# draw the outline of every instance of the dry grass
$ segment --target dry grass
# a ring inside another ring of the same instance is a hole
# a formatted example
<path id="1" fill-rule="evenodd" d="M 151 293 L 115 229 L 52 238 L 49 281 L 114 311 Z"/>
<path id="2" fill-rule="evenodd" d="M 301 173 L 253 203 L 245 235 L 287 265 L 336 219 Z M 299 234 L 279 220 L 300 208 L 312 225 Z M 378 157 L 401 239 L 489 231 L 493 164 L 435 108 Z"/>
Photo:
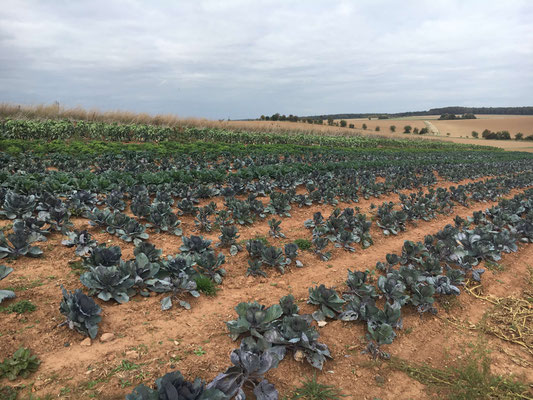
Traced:
<path id="1" fill-rule="evenodd" d="M 123 123 L 128 124 L 132 123 L 145 124 L 149 124 L 161 126 L 182 126 L 214 123 L 219 121 L 211 121 L 206 119 L 182 118 L 176 115 L 168 114 L 163 114 L 153 115 L 146 113 L 136 113 L 118 110 L 110 111 L 101 111 L 97 109 L 93 109 L 87 110 L 80 107 L 67 108 L 56 104 L 48 105 L 44 104 L 28 106 L 5 103 L 0 103 L 0 117 L 7 118 L 5 117 L 24 119 L 62 119 L 81 120 L 111 123 Z"/>
<path id="2" fill-rule="evenodd" d="M 110 123 L 139 124 L 149 124 L 161 126 L 172 126 L 227 129 L 232 130 L 243 130 L 255 132 L 280 133 L 286 133 L 319 134 L 337 136 L 348 136 L 357 135 L 362 132 L 353 129 L 288 122 L 262 121 L 238 121 L 214 120 L 199 118 L 184 118 L 171 114 L 162 114 L 154 115 L 146 113 L 136 113 L 118 110 L 114 111 L 102 111 L 95 109 L 87 110 L 80 107 L 68 108 L 56 104 L 48 105 L 38 105 L 30 106 L 0 103 L 0 118 L 35 119 L 60 119 L 81 120 Z"/>

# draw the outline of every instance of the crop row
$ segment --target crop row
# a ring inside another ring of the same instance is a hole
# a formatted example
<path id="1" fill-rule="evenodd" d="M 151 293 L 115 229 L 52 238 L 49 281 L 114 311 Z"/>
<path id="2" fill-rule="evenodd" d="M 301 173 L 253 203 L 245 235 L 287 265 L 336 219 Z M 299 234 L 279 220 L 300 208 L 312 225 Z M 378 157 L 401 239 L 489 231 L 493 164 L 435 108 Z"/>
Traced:
<path id="1" fill-rule="evenodd" d="M 309 303 L 319 307 L 312 315 L 301 315 L 291 295 L 281 299 L 279 304 L 267 308 L 256 303 L 241 303 L 236 308 L 238 319 L 227 323 L 230 336 L 235 339 L 244 337 L 240 347 L 233 352 L 232 359 L 233 366 L 206 386 L 197 380 L 198 390 L 225 398 L 229 398 L 240 392 L 246 383 L 251 383 L 258 399 L 276 395 L 275 387 L 264 379 L 264 373 L 273 368 L 283 359 L 287 351 L 301 352 L 312 366 L 321 369 L 324 362 L 331 357 L 328 347 L 318 341 L 319 335 L 311 320 L 339 319 L 345 321 L 362 321 L 367 324 L 368 336 L 367 352 L 376 357 L 388 357 L 381 346 L 391 343 L 396 335 L 395 329 L 402 329 L 401 309 L 412 304 L 420 313 L 437 312 L 433 305 L 436 295 L 458 295 L 467 278 L 480 281 L 483 270 L 476 266 L 483 261 L 497 262 L 503 253 L 518 251 L 517 242 L 530 243 L 533 239 L 533 190 L 528 190 L 510 200 L 504 200 L 484 212 L 477 212 L 466 220 L 456 217 L 455 226 L 448 225 L 442 230 L 426 237 L 423 242 L 405 242 L 400 254 L 388 254 L 383 262 L 378 262 L 376 269 L 383 272 L 375 286 L 368 281 L 368 272 L 356 271 L 348 273 L 347 288 L 340 297 L 337 292 L 322 285 L 309 289 Z M 180 254 L 166 260 L 161 258 L 161 251 L 149 244 L 139 244 L 135 250 L 135 259 L 122 261 L 119 247 L 96 246 L 90 239 L 84 243 L 85 249 L 84 263 L 86 270 L 80 281 L 102 300 L 114 299 L 119 302 L 125 301 L 133 291 L 143 294 L 148 290 L 170 294 L 161 301 L 163 309 L 170 307 L 173 299 L 179 300 L 181 306 L 189 307 L 183 296 L 187 294 L 199 295 L 194 278 L 214 270 L 204 265 L 216 265 L 215 272 L 224 275 L 220 267 L 224 259 L 208 260 L 215 255 L 209 248 L 211 243 L 200 238 L 185 238 Z M 61 310 L 71 328 L 91 337 L 96 336 L 102 309 L 79 290 L 70 292 L 64 290 Z M 156 390 L 143 386 L 136 388 L 127 399 L 150 399 L 170 387 L 180 390 L 191 386 L 176 371 L 158 381 Z M 2 267 L 2 279 L 10 273 L 9 269 Z M 258 364 L 262 365 L 260 374 L 254 374 Z M 385 300 L 381 309 L 378 303 L 380 299 Z"/>
<path id="2" fill-rule="evenodd" d="M 0 122 L 0 138 L 11 139 L 23 139 L 27 140 L 40 139 L 50 140 L 79 138 L 128 142 L 140 142 L 172 140 L 185 142 L 198 141 L 208 141 L 224 143 L 259 144 L 288 144 L 312 146 L 313 145 L 343 147 L 370 148 L 382 147 L 389 148 L 409 148 L 432 149 L 465 150 L 494 149 L 486 146 L 476 146 L 429 140 L 421 141 L 414 141 L 401 139 L 375 138 L 359 136 L 333 136 L 298 134 L 283 134 L 240 132 L 217 129 L 170 127 L 136 124 L 112 124 L 97 122 L 58 120 L 37 121 L 33 120 L 15 120 L 7 119 Z"/>

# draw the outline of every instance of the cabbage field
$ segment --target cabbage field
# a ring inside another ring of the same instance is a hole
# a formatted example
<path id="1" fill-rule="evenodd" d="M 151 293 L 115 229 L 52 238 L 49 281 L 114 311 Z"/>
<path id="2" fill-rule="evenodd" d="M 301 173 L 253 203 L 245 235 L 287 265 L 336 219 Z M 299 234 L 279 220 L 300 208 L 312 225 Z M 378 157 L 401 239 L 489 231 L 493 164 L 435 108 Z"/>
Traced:
<path id="1" fill-rule="evenodd" d="M 64 121 L 3 120 L 0 127 L 0 398 L 147 399 L 242 399 L 351 398 L 355 399 L 446 398 L 459 378 L 443 366 L 482 354 L 480 346 L 496 353 L 479 359 L 494 362 L 489 370 L 479 369 L 479 385 L 487 392 L 471 398 L 532 398 L 533 331 L 533 155 L 446 142 L 359 137 L 264 134 L 206 129 Z M 309 386 L 322 381 L 323 397 L 311 397 Z"/>

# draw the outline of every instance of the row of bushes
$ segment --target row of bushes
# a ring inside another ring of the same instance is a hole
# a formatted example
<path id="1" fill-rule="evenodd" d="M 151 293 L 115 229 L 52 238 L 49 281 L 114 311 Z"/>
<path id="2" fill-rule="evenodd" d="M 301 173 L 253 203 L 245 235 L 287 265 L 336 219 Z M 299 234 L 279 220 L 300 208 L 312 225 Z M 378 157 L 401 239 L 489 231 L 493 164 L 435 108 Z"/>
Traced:
<path id="1" fill-rule="evenodd" d="M 486 139 L 499 140 L 511 140 L 511 135 L 507 130 L 494 132 L 489 130 L 490 129 L 485 129 L 482 133 L 482 138 Z M 529 136 L 524 137 L 524 134 L 519 132 L 515 134 L 515 140 L 524 140 L 533 141 L 533 134 L 527 135 Z M 479 133 L 473 130 L 471 134 L 474 138 L 479 138 Z"/>

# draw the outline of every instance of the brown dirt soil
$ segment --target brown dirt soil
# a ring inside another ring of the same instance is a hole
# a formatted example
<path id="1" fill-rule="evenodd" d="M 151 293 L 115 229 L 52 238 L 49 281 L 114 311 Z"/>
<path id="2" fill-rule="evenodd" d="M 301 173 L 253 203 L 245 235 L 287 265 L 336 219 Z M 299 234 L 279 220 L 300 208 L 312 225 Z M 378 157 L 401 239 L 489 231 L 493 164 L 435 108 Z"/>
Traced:
<path id="1" fill-rule="evenodd" d="M 322 284 L 343 290 L 348 269 L 373 270 L 377 261 L 382 261 L 387 253 L 400 252 L 405 240 L 418 241 L 452 223 L 456 214 L 465 218 L 477 210 L 483 210 L 496 203 L 474 203 L 470 208 L 456 206 L 453 213 L 428 222 L 419 222 L 397 236 L 385 237 L 373 223 L 374 245 L 364 251 L 360 248 L 353 254 L 329 245 L 333 255 L 329 262 L 321 262 L 311 252 L 300 252 L 304 268 L 294 268 L 284 275 L 269 270 L 269 278 L 245 277 L 247 252 L 230 257 L 225 249 L 227 275 L 216 297 L 202 296 L 191 301 L 192 309 L 188 311 L 177 307 L 165 312 L 160 311 L 160 296 L 136 297 L 124 305 L 96 300 L 104 311 L 97 339 L 88 348 L 80 345 L 84 337 L 64 326 L 57 327 L 64 320 L 58 309 L 61 298 L 60 284 L 71 290 L 82 287 L 77 273 L 68 264 L 75 260 L 74 251 L 61 245 L 62 236 L 53 233 L 48 242 L 40 244 L 45 256 L 39 259 L 22 258 L 8 263 L 15 271 L 2 282 L 2 288 L 13 287 L 19 300 L 30 300 L 39 307 L 31 315 L 0 314 L 0 358 L 10 355 L 21 345 L 31 348 L 42 361 L 39 370 L 28 379 L 15 381 L 16 386 L 28 385 L 25 393 L 69 399 L 120 399 L 141 381 L 152 386 L 154 379 L 178 368 L 188 379 L 197 376 L 209 381 L 229 365 L 229 353 L 239 344 L 228 337 L 225 322 L 235 318 L 234 308 L 239 302 L 255 300 L 266 305 L 276 304 L 280 297 L 292 293 L 298 301 L 302 312 L 312 312 L 315 308 L 306 304 L 309 287 Z M 363 353 L 365 324 L 334 321 L 320 329 L 320 341 L 328 344 L 333 357 L 317 375 L 320 382 L 338 386 L 349 399 L 435 399 L 426 387 L 400 372 L 391 370 L 386 362 L 375 362 Z M 428 363 L 439 366 L 462 356 L 459 346 L 475 341 L 481 331 L 472 328 L 492 306 L 463 291 L 449 314 L 440 304 L 438 316 L 420 315 L 410 308 L 404 314 L 404 329 L 386 350 L 403 359 Z M 502 272 L 485 272 L 483 286 L 486 293 L 497 295 L 518 295 L 526 288 L 527 266 L 533 264 L 533 246 L 527 245 L 516 254 L 504 255 Z M 268 226 L 265 222 L 239 228 L 240 241 L 262 235 L 277 247 L 299 238 L 310 239 L 310 233 L 302 224 L 320 209 L 326 218 L 334 208 L 330 205 L 292 209 L 292 218 L 283 218 L 282 229 L 288 239 L 273 239 L 268 236 Z M 492 351 L 493 372 L 501 374 L 513 373 L 533 382 L 533 358 L 521 347 L 484 334 Z M 290 395 L 302 379 L 312 376 L 315 371 L 307 364 L 298 363 L 289 356 L 267 376 L 283 396 Z M 133 256 L 133 246 L 88 225 L 87 220 L 74 218 L 76 228 L 88 228 L 97 241 L 121 246 L 124 260 Z M 150 234 L 150 240 L 167 255 L 177 253 L 182 239 L 165 234 Z M 359 204 L 339 204 L 340 208 L 357 206 L 368 215 L 370 203 L 399 200 L 397 194 L 377 199 L 362 200 Z M 192 217 L 181 218 L 184 234 L 195 234 Z M 107 331 L 115 334 L 114 341 L 103 343 L 98 338 Z M 205 235 L 217 242 L 218 231 Z"/>

